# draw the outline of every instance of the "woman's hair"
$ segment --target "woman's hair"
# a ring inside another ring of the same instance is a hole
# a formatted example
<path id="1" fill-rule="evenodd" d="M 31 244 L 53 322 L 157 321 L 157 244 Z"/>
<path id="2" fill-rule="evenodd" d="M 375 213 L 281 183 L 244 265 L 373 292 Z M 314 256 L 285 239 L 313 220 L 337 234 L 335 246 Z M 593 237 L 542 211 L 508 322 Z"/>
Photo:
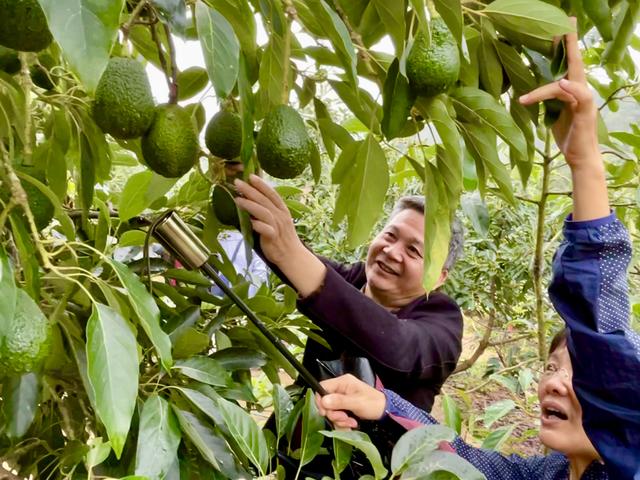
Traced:
<path id="1" fill-rule="evenodd" d="M 451 271 L 456 262 L 463 255 L 464 231 L 462 224 L 458 218 L 454 216 L 451 222 L 451 236 L 448 250 L 448 254 L 443 266 L 443 270 Z M 391 219 L 404 210 L 412 210 L 424 215 L 425 211 L 425 198 L 421 195 L 412 195 L 399 198 L 394 207 L 389 218 Z"/>
<path id="2" fill-rule="evenodd" d="M 567 326 L 556 333 L 553 338 L 550 345 L 548 354 L 550 355 L 556 350 L 561 347 L 566 346 L 567 342 L 568 330 Z"/>

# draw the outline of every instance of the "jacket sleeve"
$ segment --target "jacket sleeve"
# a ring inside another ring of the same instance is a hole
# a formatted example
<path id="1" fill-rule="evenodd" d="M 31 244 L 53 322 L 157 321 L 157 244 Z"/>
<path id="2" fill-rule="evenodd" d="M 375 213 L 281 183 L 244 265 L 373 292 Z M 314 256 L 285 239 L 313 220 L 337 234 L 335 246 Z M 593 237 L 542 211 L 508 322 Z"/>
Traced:
<path id="1" fill-rule="evenodd" d="M 524 458 L 518 455 L 503 455 L 495 451 L 478 448 L 470 445 L 457 435 L 450 445 L 451 449 L 458 455 L 466 460 L 483 473 L 487 479 L 493 480 L 532 479 L 547 478 L 542 475 L 543 470 L 552 469 L 562 469 L 566 461 L 560 456 L 550 456 L 546 457 L 538 456 Z M 383 390 L 387 401 L 385 413 L 408 430 L 426 425 L 438 425 L 437 420 L 429 414 L 408 402 L 391 390 Z M 448 450 L 442 443 L 440 449 Z"/>
<path id="2" fill-rule="evenodd" d="M 613 215 L 592 221 L 573 222 L 569 217 L 564 228 L 565 240 L 556 254 L 553 265 L 553 278 L 549 291 L 552 302 L 569 329 L 568 346 L 573 368 L 573 386 L 583 409 L 583 425 L 588 436 L 615 478 L 640 480 L 640 340 L 629 324 L 630 313 L 626 275 L 631 255 L 631 248 L 627 231 L 619 220 Z"/>
<path id="3" fill-rule="evenodd" d="M 421 373 L 433 367 L 456 362 L 459 352 L 462 318 L 460 310 L 454 302 L 443 295 L 448 301 L 431 302 L 412 313 L 410 318 L 400 318 L 365 295 L 351 284 L 335 268 L 328 268 L 324 283 L 315 293 L 297 302 L 300 311 L 310 317 L 323 328 L 329 328 L 350 342 L 380 364 L 392 370 L 407 373 Z"/>

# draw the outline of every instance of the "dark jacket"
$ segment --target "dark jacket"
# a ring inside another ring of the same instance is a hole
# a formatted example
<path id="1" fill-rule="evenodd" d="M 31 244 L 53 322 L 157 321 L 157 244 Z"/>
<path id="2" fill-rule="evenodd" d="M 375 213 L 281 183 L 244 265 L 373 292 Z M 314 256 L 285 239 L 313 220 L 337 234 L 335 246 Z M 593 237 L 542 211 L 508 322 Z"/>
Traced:
<path id="1" fill-rule="evenodd" d="M 439 392 L 442 384 L 455 368 L 460 355 L 463 324 L 461 311 L 456 303 L 444 293 L 436 291 L 415 300 L 398 310 L 391 312 L 363 294 L 361 290 L 366 283 L 365 266 L 362 261 L 351 265 L 342 264 L 320 257 L 327 267 L 327 273 L 323 285 L 310 296 L 298 301 L 298 310 L 323 329 L 323 337 L 331 347 L 331 351 L 309 337 L 304 354 L 303 363 L 316 378 L 320 378 L 319 367 L 315 359 L 332 360 L 346 356 L 350 357 L 361 356 L 368 358 L 375 373 L 385 386 L 397 392 L 413 403 L 428 411 L 432 408 L 434 398 Z M 269 265 L 282 279 L 287 281 L 274 265 Z"/>

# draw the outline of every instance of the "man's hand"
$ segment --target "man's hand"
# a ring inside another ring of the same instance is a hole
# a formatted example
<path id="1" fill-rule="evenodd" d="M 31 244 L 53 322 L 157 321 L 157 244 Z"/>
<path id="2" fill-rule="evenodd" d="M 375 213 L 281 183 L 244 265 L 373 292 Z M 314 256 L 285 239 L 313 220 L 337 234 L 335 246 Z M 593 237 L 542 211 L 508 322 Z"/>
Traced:
<path id="1" fill-rule="evenodd" d="M 350 374 L 346 374 L 339 377 L 320 382 L 328 393 L 323 398 L 316 394 L 316 401 L 320 414 L 330 420 L 335 427 L 345 429 L 357 428 L 357 421 L 346 413 L 347 410 L 363 420 L 378 420 L 383 416 L 386 404 L 386 398 L 384 393 L 368 385 Z"/>
<path id="2" fill-rule="evenodd" d="M 518 99 L 524 106 L 550 99 L 557 99 L 563 101 L 565 105 L 559 118 L 552 128 L 556 142 L 572 172 L 574 191 L 574 220 L 587 220 L 603 217 L 609 214 L 609 210 L 604 169 L 600 153 L 597 135 L 597 110 L 587 80 L 578 42 L 577 33 L 573 32 L 565 36 L 568 67 L 566 78 L 540 87 Z M 575 18 L 572 19 L 575 27 Z"/>
<path id="3" fill-rule="evenodd" d="M 326 267 L 316 256 L 305 247 L 297 235 L 290 212 L 283 200 L 275 190 L 262 179 L 256 175 L 251 175 L 248 183 L 236 178 L 234 183 L 240 195 L 235 198 L 237 205 L 248 212 L 251 217 L 252 229 L 260 235 L 260 245 L 266 258 L 278 267 L 296 289 L 302 297 L 309 295 L 321 286 L 326 273 Z"/>

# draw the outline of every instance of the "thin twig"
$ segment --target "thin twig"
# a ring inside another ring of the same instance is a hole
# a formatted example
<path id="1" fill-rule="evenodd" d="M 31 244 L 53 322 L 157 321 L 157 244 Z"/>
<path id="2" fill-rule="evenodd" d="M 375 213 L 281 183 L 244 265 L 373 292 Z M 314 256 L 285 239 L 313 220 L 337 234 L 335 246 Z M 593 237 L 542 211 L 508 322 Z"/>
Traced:
<path id="1" fill-rule="evenodd" d="M 175 47 L 169 26 L 165 23 L 163 25 L 167 39 L 169 48 L 170 68 L 170 74 L 171 78 L 169 100 L 169 104 L 176 104 L 178 97 L 178 90 L 177 77 L 178 71 L 175 52 Z"/>
<path id="2" fill-rule="evenodd" d="M 123 44 L 126 44 L 132 27 L 137 21 L 138 16 L 139 16 L 144 8 L 147 4 L 147 0 L 140 0 L 132 12 L 131 16 L 127 22 L 121 27 L 123 34 Z"/>

